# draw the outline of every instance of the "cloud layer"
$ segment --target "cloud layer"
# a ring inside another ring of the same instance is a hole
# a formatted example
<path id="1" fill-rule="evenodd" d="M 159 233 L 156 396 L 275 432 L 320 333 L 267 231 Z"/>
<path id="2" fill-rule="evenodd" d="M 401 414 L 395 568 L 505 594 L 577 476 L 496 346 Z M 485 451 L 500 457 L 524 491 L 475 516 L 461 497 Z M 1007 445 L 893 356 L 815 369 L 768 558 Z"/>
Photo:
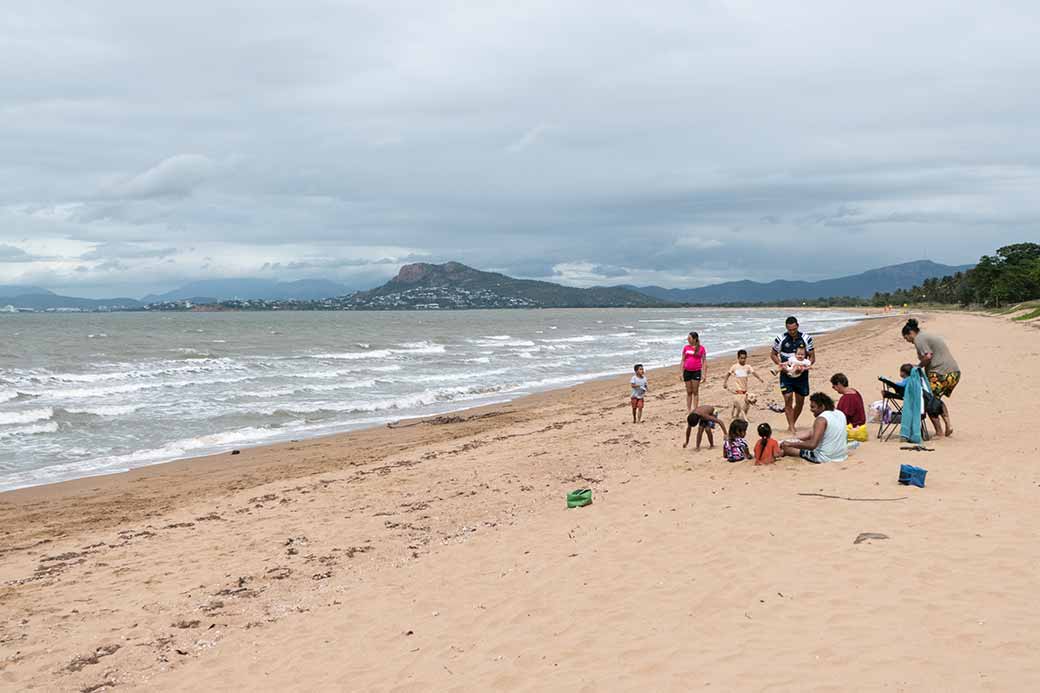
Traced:
<path id="1" fill-rule="evenodd" d="M 452 259 L 522 275 L 575 283 L 653 283 L 686 287 L 735 278 L 822 278 L 920 257 L 953 263 L 968 262 L 1004 243 L 1040 237 L 1040 91 L 1040 55 L 1033 46 L 1040 24 L 1040 8 L 1026 1 L 963 7 L 932 1 L 906 3 L 698 1 L 622 7 L 593 3 L 252 2 L 214 4 L 191 0 L 142 12 L 137 3 L 39 1 L 0 15 L 5 35 L 16 37 L 0 47 L 0 283 L 31 283 L 82 295 L 131 294 L 165 290 L 185 280 L 214 276 L 329 277 L 362 287 L 387 278 L 403 261 Z"/>

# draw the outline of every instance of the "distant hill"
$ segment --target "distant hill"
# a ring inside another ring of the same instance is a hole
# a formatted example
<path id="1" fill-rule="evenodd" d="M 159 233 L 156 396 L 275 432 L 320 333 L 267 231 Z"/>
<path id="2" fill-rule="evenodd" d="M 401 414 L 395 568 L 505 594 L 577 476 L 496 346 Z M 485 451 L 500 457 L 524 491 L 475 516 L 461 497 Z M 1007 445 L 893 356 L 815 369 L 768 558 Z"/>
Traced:
<path id="1" fill-rule="evenodd" d="M 38 287 L 32 286 L 0 285 L 0 298 L 5 298 L 26 295 L 52 295 L 54 292 Z"/>
<path id="2" fill-rule="evenodd" d="M 927 279 L 946 276 L 970 269 L 973 265 L 949 266 L 926 260 L 921 260 L 871 270 L 855 275 L 812 282 L 780 280 L 764 283 L 746 280 L 722 283 L 691 289 L 670 289 L 657 286 L 626 287 L 665 301 L 699 304 L 742 303 L 763 303 L 799 299 L 812 299 L 843 296 L 868 298 L 879 292 L 884 292 L 913 287 Z"/>
<path id="3" fill-rule="evenodd" d="M 665 305 L 662 301 L 629 289 L 617 287 L 572 288 L 548 282 L 517 279 L 502 274 L 481 271 L 456 262 L 442 264 L 415 263 L 403 266 L 396 277 L 378 288 L 356 294 L 351 299 L 354 307 L 364 309 L 403 309 L 419 307 L 470 308 L 540 307 L 545 308 L 584 307 L 640 307 Z"/>
<path id="4" fill-rule="evenodd" d="M 333 281 L 321 279 L 309 279 L 286 282 L 254 278 L 234 278 L 195 281 L 163 294 L 151 294 L 141 299 L 143 304 L 169 301 L 190 300 L 194 302 L 213 302 L 232 299 L 297 300 L 315 300 L 350 294 L 354 289 Z"/>
<path id="5" fill-rule="evenodd" d="M 142 304 L 137 300 L 130 298 L 92 299 L 63 296 L 50 292 L 42 293 L 0 297 L 0 305 L 11 305 L 19 309 L 35 310 L 39 311 L 48 310 L 71 309 L 89 311 L 110 309 L 117 310 L 140 308 Z"/>

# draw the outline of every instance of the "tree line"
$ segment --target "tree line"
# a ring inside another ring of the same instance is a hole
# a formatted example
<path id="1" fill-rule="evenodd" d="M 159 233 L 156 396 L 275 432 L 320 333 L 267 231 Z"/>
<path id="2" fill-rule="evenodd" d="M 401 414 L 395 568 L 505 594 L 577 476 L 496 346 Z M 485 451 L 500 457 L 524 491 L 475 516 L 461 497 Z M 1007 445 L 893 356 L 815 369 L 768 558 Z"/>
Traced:
<path id="1" fill-rule="evenodd" d="M 994 256 L 984 255 L 974 268 L 945 277 L 929 279 L 912 288 L 874 294 L 872 301 L 874 306 L 896 305 L 922 303 L 947 304 L 965 306 L 974 305 L 989 308 L 995 308 L 1040 298 L 1040 243 L 1018 243 L 999 248 Z"/>

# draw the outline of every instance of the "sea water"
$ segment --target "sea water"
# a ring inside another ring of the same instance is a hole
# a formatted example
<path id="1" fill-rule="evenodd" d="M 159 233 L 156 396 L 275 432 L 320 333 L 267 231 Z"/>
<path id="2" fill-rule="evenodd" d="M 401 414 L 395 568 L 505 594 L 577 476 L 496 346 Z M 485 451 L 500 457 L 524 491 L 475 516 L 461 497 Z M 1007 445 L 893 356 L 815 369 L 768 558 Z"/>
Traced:
<path id="1" fill-rule="evenodd" d="M 436 312 L 335 312 L 20 314 L 0 315 L 0 491 L 116 471 L 246 446 L 344 431 L 401 419 L 508 400 L 530 393 L 631 371 L 632 364 L 677 365 L 687 332 L 697 330 L 710 356 L 766 344 L 782 329 L 786 312 L 773 309 L 564 309 Z M 804 331 L 815 333 L 844 327 L 863 316 L 851 313 L 807 310 L 797 313 Z"/>

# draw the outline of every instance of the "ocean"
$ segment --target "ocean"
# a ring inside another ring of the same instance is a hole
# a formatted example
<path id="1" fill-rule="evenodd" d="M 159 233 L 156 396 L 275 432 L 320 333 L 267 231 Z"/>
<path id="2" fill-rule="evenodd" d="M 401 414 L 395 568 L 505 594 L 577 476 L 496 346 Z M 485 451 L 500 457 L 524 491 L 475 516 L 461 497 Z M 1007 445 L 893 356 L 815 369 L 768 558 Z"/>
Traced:
<path id="1" fill-rule="evenodd" d="M 562 309 L 395 312 L 122 313 L 110 314 L 4 314 L 0 322 L 0 491 L 113 472 L 240 447 L 357 429 L 391 421 L 513 399 L 522 395 L 628 372 L 637 361 L 651 367 L 676 365 L 688 331 L 698 330 L 710 356 L 766 344 L 782 329 L 787 312 L 772 309 Z M 797 312 L 804 332 L 816 333 L 841 328 L 863 317 L 852 313 L 806 310 Z"/>

